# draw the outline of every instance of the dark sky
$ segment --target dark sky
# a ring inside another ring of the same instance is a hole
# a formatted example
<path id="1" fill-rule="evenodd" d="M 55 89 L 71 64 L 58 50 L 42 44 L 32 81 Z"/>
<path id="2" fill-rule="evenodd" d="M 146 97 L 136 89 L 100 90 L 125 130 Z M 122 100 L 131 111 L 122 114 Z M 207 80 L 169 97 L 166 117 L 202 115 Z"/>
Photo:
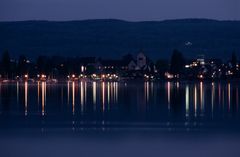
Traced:
<path id="1" fill-rule="evenodd" d="M 109 18 L 113 18 L 133 21 L 152 20 L 176 19 L 183 18 L 206 18 L 224 20 L 240 20 L 240 0 L 0 0 L 0 21 L 27 20 L 75 20 L 90 19 Z"/>

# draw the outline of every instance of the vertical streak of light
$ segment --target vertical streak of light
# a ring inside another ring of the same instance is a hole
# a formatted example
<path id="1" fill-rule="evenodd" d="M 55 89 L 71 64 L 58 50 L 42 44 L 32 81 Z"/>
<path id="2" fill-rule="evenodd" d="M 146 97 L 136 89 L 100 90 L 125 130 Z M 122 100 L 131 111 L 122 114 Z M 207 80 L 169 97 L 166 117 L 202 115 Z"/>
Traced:
<path id="1" fill-rule="evenodd" d="M 72 113 L 74 116 L 75 112 L 75 83 L 73 80 L 72 85 Z"/>
<path id="2" fill-rule="evenodd" d="M 179 82 L 177 82 L 177 89 L 179 89 Z"/>
<path id="3" fill-rule="evenodd" d="M 80 85 L 80 91 L 81 105 L 81 112 L 83 112 L 84 98 L 84 92 L 83 83 L 81 80 Z"/>
<path id="4" fill-rule="evenodd" d="M 113 85 L 113 102 L 115 105 L 116 101 L 116 82 L 114 82 Z"/>
<path id="5" fill-rule="evenodd" d="M 44 87 L 45 91 L 44 89 L 45 93 L 44 91 L 45 96 L 44 103 L 46 107 L 46 96 L 47 90 L 46 92 L 47 85 L 45 81 L 44 84 L 45 86 Z M 46 110 L 45 113 L 46 115 Z"/>
<path id="6" fill-rule="evenodd" d="M 167 82 L 167 90 L 168 104 L 168 110 L 170 110 L 171 97 L 171 93 L 170 89 L 171 91 L 171 86 L 170 82 Z"/>
<path id="7" fill-rule="evenodd" d="M 45 82 L 42 82 L 42 116 L 46 115 L 45 114 Z"/>
<path id="8" fill-rule="evenodd" d="M 102 109 L 104 113 L 105 110 L 105 82 L 102 82 Z"/>
<path id="9" fill-rule="evenodd" d="M 203 82 L 200 82 L 200 103 L 201 107 L 199 108 L 201 108 L 201 112 L 202 112 L 204 107 L 203 106 L 203 100 L 204 102 L 203 97 Z"/>
<path id="10" fill-rule="evenodd" d="M 96 103 L 96 82 L 94 80 L 93 85 L 93 101 L 94 107 L 96 110 L 96 105 L 95 107 Z"/>
<path id="11" fill-rule="evenodd" d="M 111 82 L 110 87 L 110 103 L 113 104 L 114 104 L 114 82 Z M 109 104 L 109 109 L 110 111 L 110 107 L 111 107 Z"/>
<path id="12" fill-rule="evenodd" d="M 146 99 L 148 104 L 149 100 L 149 82 L 147 80 L 146 85 L 146 98 L 148 99 Z"/>
<path id="13" fill-rule="evenodd" d="M 25 91 L 25 116 L 27 116 L 28 112 L 28 83 L 26 80 L 25 85 L 25 89 L 24 87 Z"/>
<path id="14" fill-rule="evenodd" d="M 110 103 L 110 83 L 108 81 L 107 86 L 107 94 L 108 106 Z"/>
<path id="15" fill-rule="evenodd" d="M 195 118 L 197 115 L 197 88 L 195 84 L 194 89 L 194 108 Z"/>
<path id="16" fill-rule="evenodd" d="M 19 82 L 17 80 L 17 105 L 19 102 Z"/>
<path id="17" fill-rule="evenodd" d="M 110 96 L 111 103 L 113 103 L 114 105 L 115 101 L 115 92 L 114 83 L 116 82 L 111 82 L 110 90 L 111 98 Z"/>
<path id="18" fill-rule="evenodd" d="M 186 105 L 186 117 L 189 117 L 189 87 L 190 86 L 186 85 L 185 97 Z"/>

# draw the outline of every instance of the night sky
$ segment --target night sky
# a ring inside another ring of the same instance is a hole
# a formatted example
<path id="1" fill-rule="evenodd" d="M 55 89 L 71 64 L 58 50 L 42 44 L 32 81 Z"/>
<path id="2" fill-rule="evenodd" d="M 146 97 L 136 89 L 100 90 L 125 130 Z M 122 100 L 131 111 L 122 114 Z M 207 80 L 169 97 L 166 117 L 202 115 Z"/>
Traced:
<path id="1" fill-rule="evenodd" d="M 161 20 L 168 19 L 191 18 L 203 18 L 223 20 L 240 20 L 240 4 L 239 0 L 0 0 L 0 21 L 31 20 L 56 20 L 60 21 L 65 20 L 101 19 L 110 18 L 127 20 L 134 21 Z"/>

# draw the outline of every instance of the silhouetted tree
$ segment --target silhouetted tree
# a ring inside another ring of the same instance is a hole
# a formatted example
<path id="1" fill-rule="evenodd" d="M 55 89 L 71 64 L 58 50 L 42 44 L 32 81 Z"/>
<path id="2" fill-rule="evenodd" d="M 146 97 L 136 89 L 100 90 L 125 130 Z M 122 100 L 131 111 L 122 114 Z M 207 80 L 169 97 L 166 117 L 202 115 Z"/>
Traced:
<path id="1" fill-rule="evenodd" d="M 185 62 L 184 58 L 182 54 L 182 53 L 175 49 L 173 52 L 171 59 L 171 63 L 170 70 L 171 73 L 177 75 L 175 74 L 180 74 L 180 73 L 183 69 Z"/>
<path id="2" fill-rule="evenodd" d="M 159 59 L 160 60 L 157 60 L 156 64 L 156 68 L 158 72 L 158 74 L 161 76 L 159 77 L 164 77 L 165 72 L 169 69 L 169 64 L 167 60 L 163 60 Z"/>

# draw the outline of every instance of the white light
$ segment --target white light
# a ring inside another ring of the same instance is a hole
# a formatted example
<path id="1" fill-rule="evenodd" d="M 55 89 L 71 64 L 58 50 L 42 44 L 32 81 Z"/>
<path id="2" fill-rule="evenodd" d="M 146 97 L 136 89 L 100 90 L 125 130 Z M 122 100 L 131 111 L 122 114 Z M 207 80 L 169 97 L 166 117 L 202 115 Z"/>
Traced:
<path id="1" fill-rule="evenodd" d="M 84 72 L 84 68 L 85 70 L 84 66 L 81 66 L 81 72 Z"/>
<path id="2" fill-rule="evenodd" d="M 198 78 L 201 78 L 202 80 L 203 76 L 202 74 L 198 76 L 200 77 Z"/>
<path id="3" fill-rule="evenodd" d="M 44 78 L 47 76 L 43 74 L 42 73 L 41 77 Z"/>

